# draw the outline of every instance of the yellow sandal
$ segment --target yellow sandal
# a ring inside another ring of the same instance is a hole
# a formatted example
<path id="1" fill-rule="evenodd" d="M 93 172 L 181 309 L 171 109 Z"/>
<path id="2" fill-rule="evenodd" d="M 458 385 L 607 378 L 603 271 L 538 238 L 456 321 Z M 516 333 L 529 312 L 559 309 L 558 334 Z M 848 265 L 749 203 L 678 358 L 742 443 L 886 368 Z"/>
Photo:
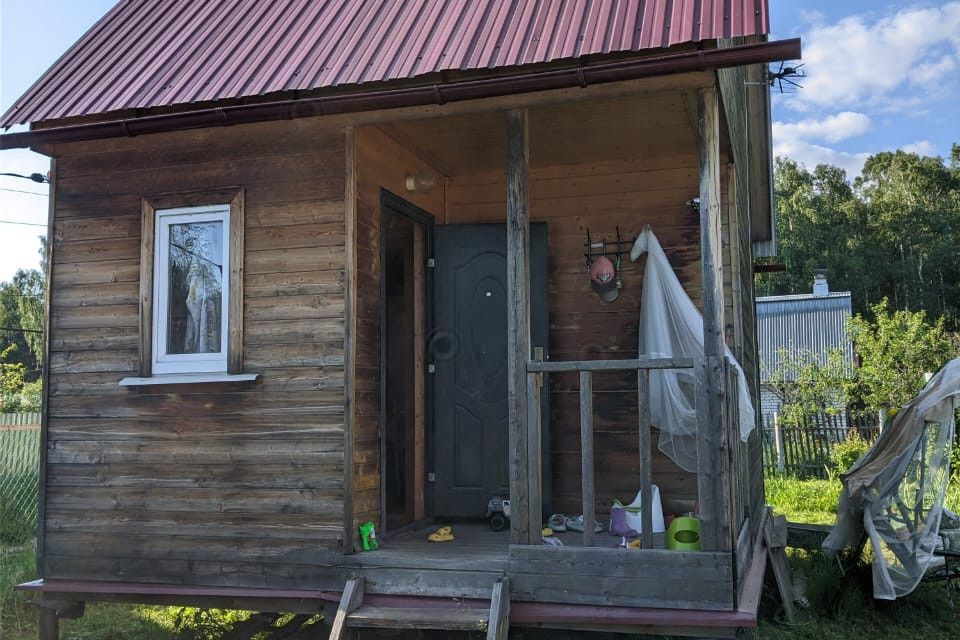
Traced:
<path id="1" fill-rule="evenodd" d="M 445 542 L 454 540 L 451 527 L 447 526 L 437 528 L 437 530 L 429 535 L 427 539 L 431 542 Z"/>

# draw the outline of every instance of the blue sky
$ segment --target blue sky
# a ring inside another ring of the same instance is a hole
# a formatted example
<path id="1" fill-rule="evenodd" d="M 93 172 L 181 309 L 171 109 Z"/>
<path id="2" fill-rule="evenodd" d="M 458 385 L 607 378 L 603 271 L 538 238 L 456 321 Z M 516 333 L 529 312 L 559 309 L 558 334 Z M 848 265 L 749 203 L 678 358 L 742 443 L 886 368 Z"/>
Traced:
<path id="1" fill-rule="evenodd" d="M 847 0 L 771 0 L 772 38 L 802 37 L 806 79 L 800 81 L 805 88 L 783 95 L 773 92 L 774 152 L 790 156 L 811 168 L 822 161 L 841 166 L 852 176 L 858 174 L 867 155 L 880 151 L 902 148 L 925 154 L 947 156 L 952 142 L 960 142 L 960 0 L 934 2 Z M 0 110 L 4 110 L 114 3 L 110 0 L 0 0 Z M 39 235 L 45 232 L 47 186 L 0 176 L 0 280 L 8 280 L 18 268 L 38 267 Z M 48 159 L 23 150 L 0 152 L 0 172 L 47 172 Z"/>

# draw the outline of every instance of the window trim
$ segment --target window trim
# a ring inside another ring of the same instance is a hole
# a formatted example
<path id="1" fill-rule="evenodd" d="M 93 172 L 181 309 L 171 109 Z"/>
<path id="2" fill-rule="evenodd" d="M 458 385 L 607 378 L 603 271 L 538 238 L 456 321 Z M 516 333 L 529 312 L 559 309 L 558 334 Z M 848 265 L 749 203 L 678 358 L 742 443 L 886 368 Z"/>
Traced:
<path id="1" fill-rule="evenodd" d="M 225 231 L 228 241 L 224 246 L 225 257 L 229 264 L 229 281 L 225 287 L 226 333 L 226 369 L 211 373 L 242 374 L 243 352 L 243 267 L 244 245 L 244 193 L 241 187 L 226 187 L 214 189 L 145 196 L 141 202 L 141 250 L 139 306 L 139 377 L 146 378 L 179 375 L 197 370 L 181 370 L 175 374 L 154 370 L 154 322 L 154 281 L 156 269 L 156 242 L 158 214 L 167 215 L 170 210 L 223 207 L 228 208 L 228 220 Z"/>
<path id="2" fill-rule="evenodd" d="M 158 276 L 154 278 L 153 337 L 151 370 L 153 374 L 226 373 L 229 329 L 230 275 L 229 269 L 230 237 L 230 209 L 228 204 L 194 206 L 155 210 L 155 229 L 154 272 Z M 222 250 L 221 283 L 220 345 L 216 352 L 185 354 L 166 354 L 169 338 L 168 314 L 169 310 L 170 279 L 167 275 L 170 263 L 170 244 L 168 240 L 171 226 L 181 224 L 203 223 L 220 221 Z"/>

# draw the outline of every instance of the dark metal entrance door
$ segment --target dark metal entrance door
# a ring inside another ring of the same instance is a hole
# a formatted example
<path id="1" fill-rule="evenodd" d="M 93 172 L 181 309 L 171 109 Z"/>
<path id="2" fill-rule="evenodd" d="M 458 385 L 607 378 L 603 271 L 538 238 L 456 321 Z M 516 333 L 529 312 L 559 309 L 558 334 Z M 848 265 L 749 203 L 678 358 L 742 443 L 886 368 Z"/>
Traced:
<path id="1" fill-rule="evenodd" d="M 435 227 L 434 330 L 429 346 L 428 359 L 434 366 L 434 512 L 437 517 L 483 517 L 490 497 L 509 495 L 507 364 L 506 226 L 497 224 L 443 225 Z M 531 224 L 530 259 L 531 289 L 531 336 L 533 345 L 546 348 L 548 332 L 547 285 L 547 241 L 546 224 Z M 549 446 L 544 448 L 544 479 L 549 480 Z M 548 414 L 543 414 L 543 431 L 549 444 Z M 549 496 L 549 483 L 543 492 Z"/>

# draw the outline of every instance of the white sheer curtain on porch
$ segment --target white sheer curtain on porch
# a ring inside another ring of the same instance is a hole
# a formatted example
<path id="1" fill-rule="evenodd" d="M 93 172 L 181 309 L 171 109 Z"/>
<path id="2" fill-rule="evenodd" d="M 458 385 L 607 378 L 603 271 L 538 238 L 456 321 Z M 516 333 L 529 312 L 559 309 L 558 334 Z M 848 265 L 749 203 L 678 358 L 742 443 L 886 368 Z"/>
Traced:
<path id="1" fill-rule="evenodd" d="M 646 252 L 647 256 L 644 274 L 639 327 L 639 353 L 641 357 L 664 358 L 680 357 L 703 358 L 704 352 L 703 319 L 677 277 L 652 229 L 648 224 L 637 238 L 631 250 L 631 260 L 635 261 Z M 677 369 L 673 370 L 650 370 L 651 422 L 660 429 L 659 449 L 683 469 L 695 473 L 697 469 L 697 427 L 694 369 Z M 746 441 L 755 427 L 755 416 L 744 372 L 728 348 L 726 354 L 736 371 L 739 403 L 739 430 L 742 441 Z"/>

